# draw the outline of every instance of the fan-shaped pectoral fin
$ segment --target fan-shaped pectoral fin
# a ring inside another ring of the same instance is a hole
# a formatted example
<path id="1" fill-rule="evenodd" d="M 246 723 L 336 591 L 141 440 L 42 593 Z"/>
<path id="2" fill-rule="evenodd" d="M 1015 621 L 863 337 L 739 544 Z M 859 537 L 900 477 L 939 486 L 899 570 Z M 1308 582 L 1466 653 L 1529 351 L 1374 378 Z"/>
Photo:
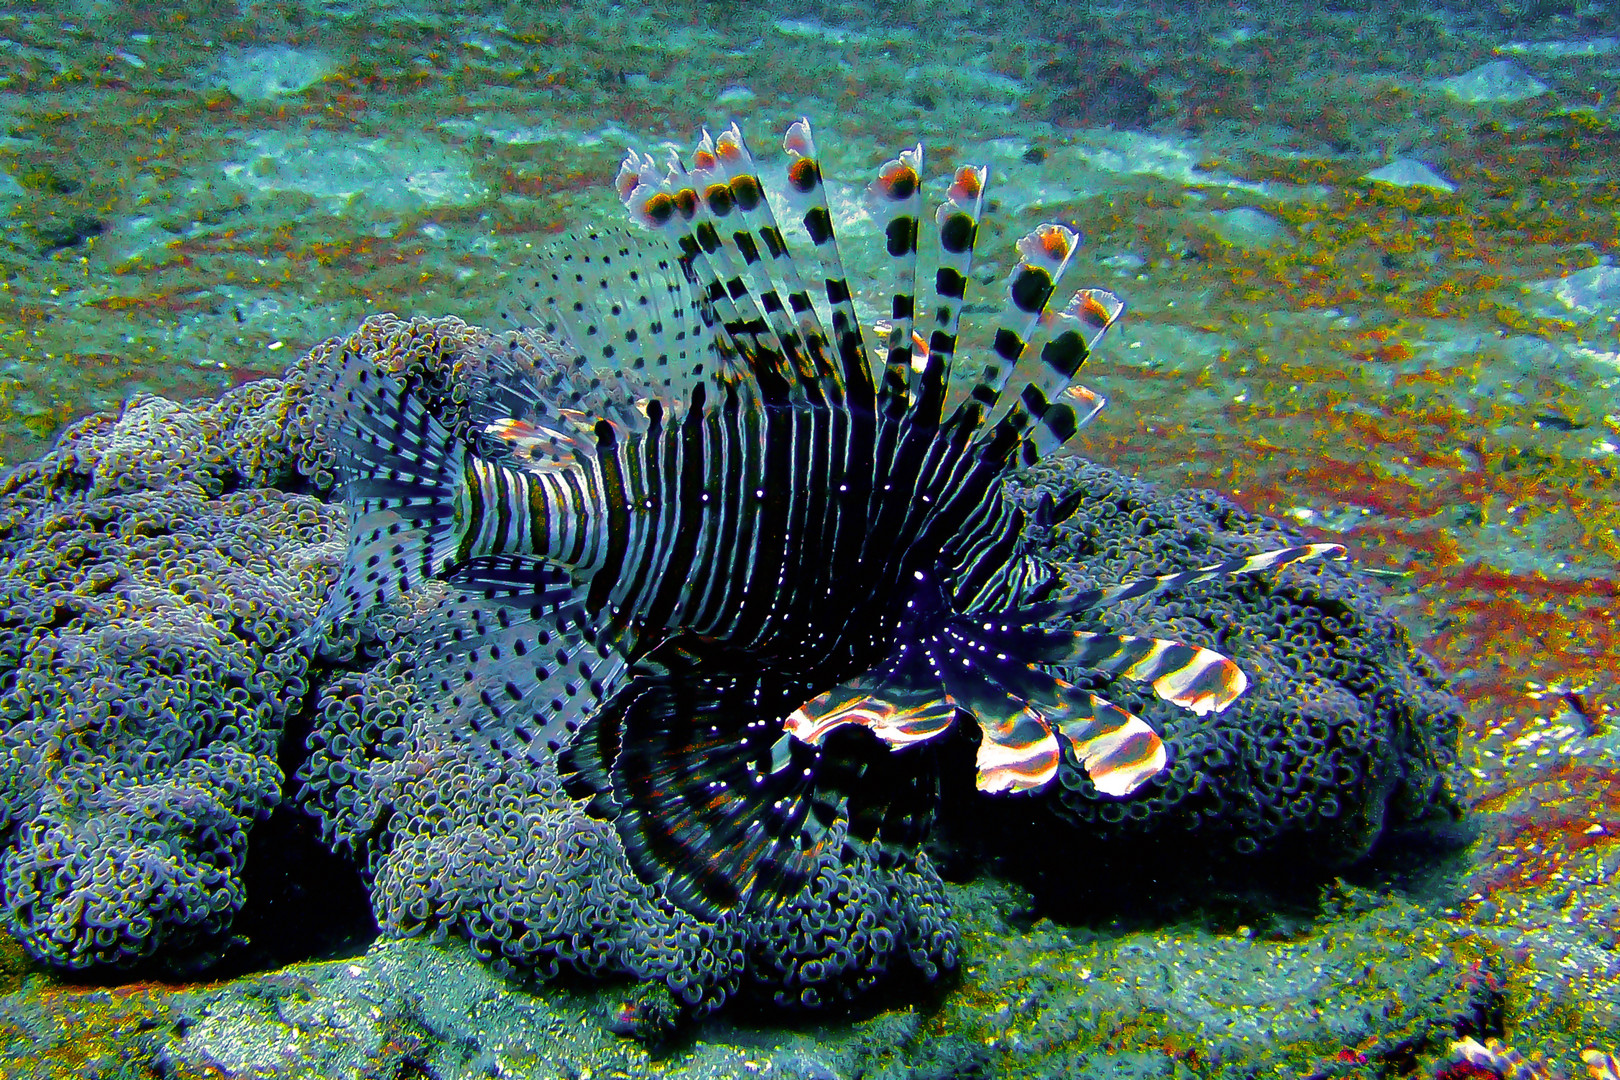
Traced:
<path id="1" fill-rule="evenodd" d="M 1021 662 L 988 654 L 967 655 L 959 649 L 956 661 L 945 666 L 942 673 L 950 701 L 973 717 L 982 734 L 976 758 L 976 788 L 993 793 L 1033 790 L 1044 786 L 1055 776 L 1060 757 L 1060 746 L 1038 703 L 1043 697 L 1052 698 L 1051 689 L 1055 680 Z"/>
<path id="2" fill-rule="evenodd" d="M 1095 695 L 1056 680 L 1061 684 L 1065 701 L 1063 709 L 1050 714 L 1051 723 L 1100 793 L 1117 797 L 1127 796 L 1168 766 L 1168 753 L 1158 734 L 1142 719 Z"/>
<path id="3" fill-rule="evenodd" d="M 1249 680 L 1234 661 L 1211 649 L 1166 639 L 1016 623 L 1024 611 L 960 618 L 945 632 L 960 654 L 972 656 L 1015 697 L 1031 698 L 1022 689 L 1026 664 L 1047 668 L 1082 667 L 1150 684 L 1162 699 L 1202 715 L 1225 710 L 1245 691 Z M 1041 691 L 1033 688 L 1030 693 L 1040 697 Z"/>
<path id="4" fill-rule="evenodd" d="M 869 729 L 892 749 L 916 743 L 939 735 L 951 726 L 957 711 L 939 686 L 900 680 L 874 669 L 835 687 L 805 703 L 784 720 L 787 733 L 810 745 L 819 745 L 830 731 L 850 723 Z"/>
<path id="5" fill-rule="evenodd" d="M 981 791 L 992 793 L 1033 790 L 1043 787 L 1055 776 L 1060 761 L 1060 745 L 1050 726 L 1041 714 L 1026 706 L 1015 713 L 991 717 L 979 716 L 982 737 L 976 756 L 976 787 Z"/>
<path id="6" fill-rule="evenodd" d="M 1075 631 L 1071 634 L 1072 646 L 1068 655 L 1055 658 L 1043 657 L 1041 662 L 1090 668 L 1151 684 L 1160 698 L 1201 715 L 1225 710 L 1247 687 L 1247 677 L 1232 660 L 1213 650 L 1170 640 L 1136 636 Z"/>
<path id="7" fill-rule="evenodd" d="M 975 717 L 983 735 L 978 754 L 978 788 L 985 791 L 1021 791 L 1044 787 L 1055 775 L 1065 744 L 1101 793 L 1114 796 L 1128 795 L 1167 765 L 1167 753 L 1158 735 L 1141 719 L 1088 692 L 1079 689 L 1036 666 L 996 656 L 992 662 L 945 669 L 945 682 L 953 701 Z"/>

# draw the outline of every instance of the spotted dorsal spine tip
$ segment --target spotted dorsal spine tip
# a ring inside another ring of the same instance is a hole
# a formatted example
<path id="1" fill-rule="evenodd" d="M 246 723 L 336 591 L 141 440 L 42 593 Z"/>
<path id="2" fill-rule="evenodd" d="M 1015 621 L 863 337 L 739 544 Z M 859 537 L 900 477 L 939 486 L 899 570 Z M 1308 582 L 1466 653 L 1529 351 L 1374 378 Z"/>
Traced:
<path id="1" fill-rule="evenodd" d="M 867 197 L 884 237 L 886 254 L 891 263 L 893 275 L 888 336 L 881 397 L 893 405 L 910 405 L 915 375 L 913 368 L 913 332 L 916 290 L 915 283 L 922 182 L 923 148 L 921 142 L 885 163 L 867 190 Z"/>
<path id="2" fill-rule="evenodd" d="M 937 209 L 935 216 L 940 252 L 934 280 L 935 321 L 915 391 L 919 413 L 937 419 L 941 415 L 958 339 L 960 320 L 973 259 L 984 195 L 988 180 L 988 167 L 966 165 L 957 168 L 945 199 Z"/>
<path id="3" fill-rule="evenodd" d="M 716 138 L 714 152 L 746 230 L 738 232 L 738 242 L 751 244 L 758 256 L 754 263 L 756 287 L 777 334 L 793 364 L 797 380 L 811 392 L 834 404 L 843 403 L 845 390 L 842 372 L 834 357 L 834 347 L 814 307 L 766 195 L 757 166 L 735 122 Z"/>
<path id="4" fill-rule="evenodd" d="M 1040 319 L 1061 275 L 1078 245 L 1078 234 L 1056 223 L 1044 223 L 1017 243 L 1020 259 L 1008 280 L 1007 295 L 989 359 L 977 385 L 971 391 L 971 397 L 987 410 L 995 406 L 1027 347 L 1031 333 Z"/>
<path id="5" fill-rule="evenodd" d="M 722 380 L 733 382 L 744 379 L 763 363 L 768 373 L 779 367 L 765 358 L 774 352 L 759 339 L 762 324 L 738 306 L 726 283 L 735 279 L 734 267 L 720 240 L 710 208 L 698 191 L 700 183 L 709 177 L 702 171 L 688 173 L 673 150 L 662 170 L 653 156 L 630 150 L 621 168 L 616 185 L 633 220 L 664 234 L 678 247 L 681 263 L 725 330 L 717 338 Z M 712 143 L 706 131 L 694 157 L 695 164 L 714 165 Z M 723 196 L 718 203 L 723 206 L 728 202 Z"/>
<path id="6" fill-rule="evenodd" d="M 874 402 L 875 386 L 834 230 L 809 119 L 801 118 L 790 125 L 781 144 L 789 159 L 784 193 L 789 206 L 805 228 L 822 275 L 824 291 L 831 315 L 833 338 L 850 406 L 869 409 Z"/>
<path id="7" fill-rule="evenodd" d="M 821 401 L 824 397 L 841 398 L 836 387 L 823 386 L 823 376 L 837 377 L 825 360 L 824 336 L 795 272 L 739 129 L 733 124 L 715 140 L 706 131 L 695 159 L 702 167 L 693 171 L 716 220 L 717 233 L 736 275 L 727 284 L 732 293 L 742 289 L 748 300 L 738 297 L 737 305 L 754 319 L 774 369 L 770 376 L 796 400 Z"/>

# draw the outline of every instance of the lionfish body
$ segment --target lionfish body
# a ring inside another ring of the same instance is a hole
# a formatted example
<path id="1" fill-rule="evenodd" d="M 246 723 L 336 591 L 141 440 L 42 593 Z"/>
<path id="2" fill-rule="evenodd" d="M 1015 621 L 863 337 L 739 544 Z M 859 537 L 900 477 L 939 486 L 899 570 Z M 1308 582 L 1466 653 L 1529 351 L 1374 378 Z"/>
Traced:
<path id="1" fill-rule="evenodd" d="M 491 355 L 473 407 L 486 444 L 462 445 L 411 394 L 361 360 L 347 366 L 338 390 L 340 464 L 353 514 L 349 558 L 324 616 L 330 621 L 365 610 L 435 577 L 449 581 L 459 596 L 417 658 L 442 722 L 481 753 L 498 761 L 557 761 L 594 812 L 612 818 L 638 871 L 695 914 L 772 905 L 797 892 L 819 859 L 849 842 L 905 853 L 926 831 L 934 782 L 918 752 L 965 718 L 978 728 L 977 787 L 990 792 L 1040 788 L 1069 753 L 1102 793 L 1124 798 L 1166 765 L 1164 745 L 1144 721 L 1058 677 L 1056 668 L 1085 667 L 1150 682 L 1164 698 L 1200 712 L 1226 707 L 1245 687 L 1241 670 L 1216 652 L 1170 641 L 1060 629 L 1054 621 L 1127 598 L 1338 552 L 1329 544 L 1283 549 L 1178 574 L 1065 596 L 1055 569 L 1023 545 L 1024 514 L 1001 491 L 1008 472 L 1064 445 L 1102 403 L 1072 379 L 1123 305 L 1110 293 L 1083 289 L 1059 309 L 1048 305 L 1077 238 L 1049 224 L 1022 240 L 989 364 L 953 386 L 952 365 L 987 173 L 959 168 L 936 216 L 942 260 L 934 280 L 931 336 L 918 333 L 914 282 L 921 201 L 921 146 L 885 164 L 871 190 L 896 278 L 886 347 L 870 354 L 852 306 L 807 122 L 789 128 L 787 199 L 811 239 L 812 260 L 791 256 L 736 126 L 665 168 L 632 151 L 618 179 L 631 216 L 673 241 L 666 254 L 619 236 L 566 244 L 518 296 L 518 317 L 563 341 L 589 379 L 542 384 L 518 338 Z M 615 404 L 574 386 L 605 380 L 619 392 Z"/>

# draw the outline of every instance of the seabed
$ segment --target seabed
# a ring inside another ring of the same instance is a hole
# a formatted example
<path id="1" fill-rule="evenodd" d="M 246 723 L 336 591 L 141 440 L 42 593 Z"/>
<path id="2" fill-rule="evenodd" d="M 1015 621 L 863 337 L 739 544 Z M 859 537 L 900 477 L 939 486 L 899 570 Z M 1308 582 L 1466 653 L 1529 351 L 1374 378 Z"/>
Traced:
<path id="1" fill-rule="evenodd" d="M 614 989 L 512 989 L 451 943 L 380 942 L 367 953 L 218 984 L 93 986 L 60 983 L 8 951 L 0 1007 L 0 1076 L 1057 1076 L 1432 1076 L 1448 1054 L 1447 1018 L 1489 1000 L 1506 1042 L 1575 1077 L 1583 1048 L 1620 1049 L 1620 644 L 1615 627 L 1620 560 L 1620 266 L 1619 21 L 1584 5 L 1340 5 L 1326 12 L 1260 4 L 998 7 L 957 4 L 630 7 L 249 5 L 85 5 L 0 14 L 0 201 L 8 207 L 0 256 L 0 465 L 36 457 L 67 422 L 145 392 L 182 401 L 280 372 L 293 357 L 372 314 L 452 315 L 490 326 L 511 273 L 553 234 L 621 221 L 611 181 L 626 145 L 689 144 L 698 127 L 738 120 L 768 169 L 789 121 L 813 118 L 858 294 L 871 312 L 876 236 L 856 197 L 875 164 L 921 139 L 932 179 L 961 163 L 989 163 L 994 203 L 980 251 L 1001 254 L 1040 220 L 1070 221 L 1087 237 L 1065 281 L 1117 290 L 1131 305 L 1085 379 L 1111 402 L 1080 443 L 1085 455 L 1168 487 L 1204 487 L 1351 549 L 1468 704 L 1459 792 L 1480 835 L 1441 888 L 1420 898 L 1339 887 L 1330 920 L 1283 936 L 1235 926 L 1106 932 L 1022 921 L 1017 891 L 990 884 L 957 887 L 966 925 L 962 980 L 944 996 L 812 1023 L 726 1016 L 660 1050 L 608 1035 L 597 1019 Z"/>

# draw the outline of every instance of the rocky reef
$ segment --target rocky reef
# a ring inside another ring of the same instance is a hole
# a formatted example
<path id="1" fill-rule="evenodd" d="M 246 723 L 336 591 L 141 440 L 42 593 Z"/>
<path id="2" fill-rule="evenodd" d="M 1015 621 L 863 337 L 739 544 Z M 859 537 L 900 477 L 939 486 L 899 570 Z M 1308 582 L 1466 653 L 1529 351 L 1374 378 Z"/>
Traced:
<path id="1" fill-rule="evenodd" d="M 1100 626 L 1169 636 L 1226 651 L 1249 673 L 1251 688 L 1228 712 L 1198 718 L 1081 670 L 1070 675 L 1149 719 L 1165 736 L 1173 766 L 1130 801 L 1102 799 L 1073 767 L 1041 797 L 999 798 L 949 788 L 946 824 L 974 819 L 978 829 L 945 829 L 929 854 L 900 867 L 863 856 L 828 862 L 793 903 L 776 912 L 698 920 L 633 876 L 613 828 L 588 816 L 546 766 L 520 774 L 479 763 L 423 722 L 408 647 L 426 604 L 401 604 L 312 649 L 304 639 L 343 551 L 344 511 L 331 502 L 331 456 L 320 421 L 322 388 L 341 359 L 358 353 L 421 390 L 453 427 L 466 424 L 465 393 L 489 334 L 453 319 L 405 321 L 384 315 L 316 348 L 280 378 L 247 384 L 216 400 L 180 404 L 149 397 L 67 429 L 44 457 L 16 468 L 0 486 L 0 734 L 0 836 L 6 925 L 34 958 L 61 969 L 199 969 L 224 954 L 248 897 L 242 872 L 259 823 L 277 806 L 307 817 L 368 888 L 377 922 L 389 935 L 461 936 L 497 968 L 548 976 L 562 970 L 631 976 L 649 986 L 625 1021 L 707 1012 L 736 994 L 797 1007 L 847 1000 L 902 967 L 931 977 L 957 966 L 961 941 L 938 865 L 969 865 L 988 828 L 1003 838 L 1006 868 L 1310 858 L 1316 883 L 1367 853 L 1384 833 L 1455 813 L 1446 775 L 1455 762 L 1459 707 L 1436 670 L 1378 604 L 1376 583 L 1349 564 L 1317 563 L 1145 600 L 1097 614 Z M 1041 536 L 1078 587 L 1184 568 L 1289 539 L 1279 526 L 1209 495 L 1163 493 L 1077 459 L 1042 466 L 1021 483 Z"/>

